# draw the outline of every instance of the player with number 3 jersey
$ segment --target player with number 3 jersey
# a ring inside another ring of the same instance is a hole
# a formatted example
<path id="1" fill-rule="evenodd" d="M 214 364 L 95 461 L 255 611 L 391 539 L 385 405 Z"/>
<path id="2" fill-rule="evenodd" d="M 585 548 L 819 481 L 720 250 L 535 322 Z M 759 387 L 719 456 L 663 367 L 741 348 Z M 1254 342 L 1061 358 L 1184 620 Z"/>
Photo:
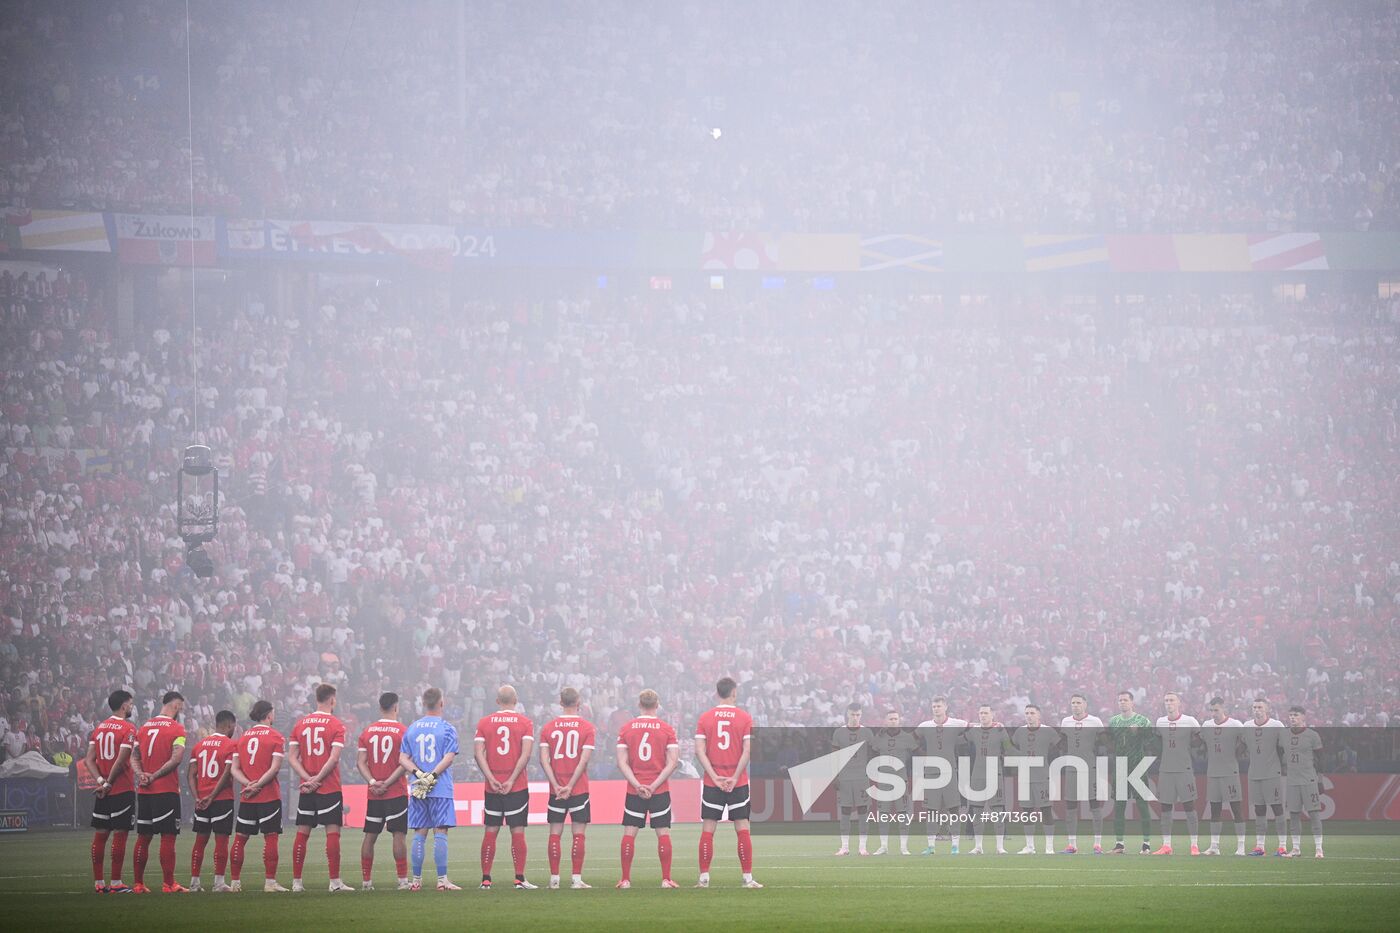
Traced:
<path id="1" fill-rule="evenodd" d="M 497 833 L 503 823 L 511 829 L 511 847 L 516 889 L 526 890 L 535 888 L 523 877 L 527 850 L 524 829 L 528 822 L 528 782 L 526 771 L 534 740 L 532 721 L 515 708 L 518 700 L 515 688 L 504 684 L 496 694 L 498 710 L 479 719 L 474 739 L 475 758 L 486 780 L 484 807 L 485 834 L 481 851 L 482 888 L 490 888 Z"/>

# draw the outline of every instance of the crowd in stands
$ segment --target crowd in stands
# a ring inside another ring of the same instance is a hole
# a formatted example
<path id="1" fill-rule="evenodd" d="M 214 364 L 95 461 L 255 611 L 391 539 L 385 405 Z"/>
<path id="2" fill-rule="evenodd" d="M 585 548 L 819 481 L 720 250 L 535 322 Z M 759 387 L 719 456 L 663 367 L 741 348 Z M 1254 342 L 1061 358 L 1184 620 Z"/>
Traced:
<path id="1" fill-rule="evenodd" d="M 0 667 L 3 753 L 79 751 L 114 686 L 133 689 L 143 717 L 164 689 L 183 691 L 192 732 L 212 728 L 214 711 L 272 699 L 282 728 L 307 709 L 316 682 L 336 683 L 353 733 L 386 688 L 412 698 L 429 683 L 446 689 L 448 714 L 468 729 L 504 682 L 518 686 L 526 712 L 542 723 L 562 685 L 578 685 L 604 738 L 631 714 L 638 690 L 652 686 L 685 737 L 721 675 L 733 675 L 759 724 L 834 724 L 852 699 L 919 721 L 936 693 L 969 718 L 982 701 L 1013 722 L 1028 699 L 1056 711 L 1079 689 L 1105 714 L 1126 687 L 1154 714 L 1170 689 L 1197 715 L 1216 693 L 1241 717 L 1255 695 L 1311 708 L 1314 723 L 1385 726 L 1396 711 L 1400 605 L 1400 367 L 1394 306 L 1323 296 L 1289 307 L 1215 298 L 1089 310 L 1019 301 L 949 313 L 902 295 L 593 292 L 539 304 L 426 302 L 397 287 L 326 286 L 308 307 L 270 308 L 253 287 L 205 294 L 201 365 L 193 370 L 188 309 L 166 301 L 124 322 L 97 278 L 7 268 L 0 276 Z M 212 580 L 197 580 L 186 567 L 174 517 L 177 458 L 193 437 L 211 446 L 222 472 L 224 499 Z"/>
<path id="2" fill-rule="evenodd" d="M 690 3 L 646 9 L 615 2 L 416 2 L 192 3 L 188 46 L 184 3 L 160 0 L 94 9 L 78 0 L 15 0 L 0 20 L 0 205 L 182 212 L 196 210 L 250 216 L 503 226 L 888 232 L 994 228 L 1050 232 L 1388 229 L 1400 222 L 1400 135 L 1384 128 L 1400 125 L 1400 8 L 1393 4 L 1291 0 L 1109 6 L 1086 0 L 872 4 Z"/>

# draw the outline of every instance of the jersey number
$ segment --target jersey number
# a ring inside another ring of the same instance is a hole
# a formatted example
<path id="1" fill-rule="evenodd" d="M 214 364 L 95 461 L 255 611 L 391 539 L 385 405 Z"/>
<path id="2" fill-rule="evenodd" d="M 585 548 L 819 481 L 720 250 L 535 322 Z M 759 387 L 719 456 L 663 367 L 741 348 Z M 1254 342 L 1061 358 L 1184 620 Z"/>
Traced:
<path id="1" fill-rule="evenodd" d="M 497 729 L 499 744 L 496 750 L 497 754 L 504 756 L 509 754 L 510 744 L 510 730 L 508 726 L 499 726 Z"/>
<path id="2" fill-rule="evenodd" d="M 370 750 L 375 763 L 383 764 L 388 762 L 393 749 L 394 737 L 389 735 L 376 735 L 370 737 Z"/>
<path id="3" fill-rule="evenodd" d="M 323 756 L 326 752 L 324 737 L 325 726 L 305 727 L 302 732 L 302 743 L 305 747 L 306 753 L 315 757 Z"/>
<path id="4" fill-rule="evenodd" d="M 217 758 L 217 751 L 210 749 L 205 749 L 200 751 L 199 755 L 201 776 L 208 779 L 217 779 L 220 774 L 220 767 Z"/>
<path id="5" fill-rule="evenodd" d="M 649 741 L 650 733 L 644 733 L 641 737 L 638 746 L 637 753 L 639 761 L 646 762 L 652 760 L 652 749 Z"/>
<path id="6" fill-rule="evenodd" d="M 578 759 L 580 752 L 580 734 L 575 730 L 563 731 L 557 730 L 551 733 L 553 740 L 552 745 L 554 749 L 553 759 Z"/>
<path id="7" fill-rule="evenodd" d="M 260 743 L 260 740 L 256 737 L 252 737 L 247 740 L 248 760 L 250 765 L 255 763 Z"/>
<path id="8" fill-rule="evenodd" d="M 153 757 L 155 744 L 160 732 L 156 730 L 150 730 L 150 740 L 149 738 L 147 756 L 148 758 Z"/>
<path id="9" fill-rule="evenodd" d="M 436 763 L 437 759 L 436 743 L 436 739 L 435 735 L 429 734 L 420 734 L 417 739 L 420 763 L 431 764 Z"/>
<path id="10" fill-rule="evenodd" d="M 721 750 L 727 750 L 731 744 L 731 737 L 728 731 L 729 722 L 724 720 L 716 722 L 716 733 L 717 737 L 716 744 L 717 748 Z"/>
<path id="11" fill-rule="evenodd" d="M 114 761 L 116 756 L 116 734 L 111 732 L 99 733 L 97 742 L 99 757 L 105 761 Z"/>

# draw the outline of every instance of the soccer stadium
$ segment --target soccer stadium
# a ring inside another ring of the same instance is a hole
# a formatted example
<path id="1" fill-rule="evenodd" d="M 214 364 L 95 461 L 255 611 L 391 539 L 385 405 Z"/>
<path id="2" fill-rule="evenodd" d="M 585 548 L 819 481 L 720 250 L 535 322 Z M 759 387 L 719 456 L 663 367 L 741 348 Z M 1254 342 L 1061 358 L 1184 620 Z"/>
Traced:
<path id="1" fill-rule="evenodd" d="M 626 3 L 615 0 L 9 0 L 0 7 L 0 863 L 5 930 L 502 929 L 1391 929 L 1400 906 L 1400 96 L 1400 4 L 1383 0 L 924 0 Z"/>

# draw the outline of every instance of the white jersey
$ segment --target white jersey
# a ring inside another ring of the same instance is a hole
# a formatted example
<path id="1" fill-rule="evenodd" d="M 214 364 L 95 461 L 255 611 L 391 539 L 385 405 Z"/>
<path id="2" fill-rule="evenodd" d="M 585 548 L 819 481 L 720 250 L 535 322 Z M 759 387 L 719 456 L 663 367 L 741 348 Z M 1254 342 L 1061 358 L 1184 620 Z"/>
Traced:
<path id="1" fill-rule="evenodd" d="M 956 747 L 963 742 L 969 724 L 966 720 L 949 717 L 940 724 L 931 719 L 918 724 L 918 733 L 928 757 L 937 758 L 949 762 L 955 770 L 957 766 Z"/>
<path id="2" fill-rule="evenodd" d="M 1164 715 L 1157 720 L 1157 730 L 1161 740 L 1162 750 L 1159 765 L 1159 773 L 1188 773 L 1193 770 L 1190 749 L 1191 739 L 1199 730 L 1199 723 L 1194 717 L 1183 714 L 1173 720 Z"/>
<path id="3" fill-rule="evenodd" d="M 1248 777 L 1252 781 L 1282 778 L 1281 757 L 1281 750 L 1284 746 L 1284 726 L 1279 720 L 1270 718 L 1262 726 L 1252 719 L 1245 727 L 1244 732 L 1249 760 Z"/>
<path id="4" fill-rule="evenodd" d="M 1233 718 L 1228 718 L 1222 723 L 1217 723 L 1213 718 L 1207 721 L 1200 727 L 1200 734 L 1207 750 L 1207 777 L 1218 777 L 1239 778 L 1238 746 L 1244 734 L 1243 723 Z"/>
<path id="5" fill-rule="evenodd" d="M 1086 714 L 1081 720 L 1068 715 L 1061 720 L 1060 733 L 1065 736 L 1067 754 L 1091 763 L 1096 755 L 1096 749 L 1103 735 L 1105 727 L 1101 719 L 1094 715 Z"/>

